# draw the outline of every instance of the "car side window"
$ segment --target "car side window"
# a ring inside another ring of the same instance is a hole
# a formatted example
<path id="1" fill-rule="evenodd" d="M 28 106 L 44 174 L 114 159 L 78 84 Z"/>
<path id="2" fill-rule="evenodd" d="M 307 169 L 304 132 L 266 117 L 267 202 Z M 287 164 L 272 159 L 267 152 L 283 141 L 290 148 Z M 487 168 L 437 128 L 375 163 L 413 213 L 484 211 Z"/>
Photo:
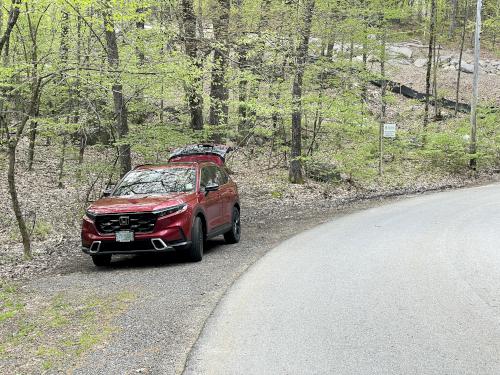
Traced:
<path id="1" fill-rule="evenodd" d="M 228 179 L 229 179 L 227 174 L 223 169 L 219 168 L 217 168 L 217 181 L 219 185 L 220 186 L 221 186 L 228 183 Z"/>
<path id="2" fill-rule="evenodd" d="M 210 166 L 208 167 L 204 167 L 201 172 L 200 187 L 204 188 L 210 184 L 217 183 L 218 183 L 217 180 L 216 167 Z"/>

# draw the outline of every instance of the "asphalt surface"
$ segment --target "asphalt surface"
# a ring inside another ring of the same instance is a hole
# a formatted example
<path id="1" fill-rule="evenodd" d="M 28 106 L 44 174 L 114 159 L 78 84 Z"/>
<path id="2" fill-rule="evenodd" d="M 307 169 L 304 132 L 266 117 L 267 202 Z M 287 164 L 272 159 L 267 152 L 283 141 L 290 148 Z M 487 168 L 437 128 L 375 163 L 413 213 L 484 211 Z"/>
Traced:
<path id="1" fill-rule="evenodd" d="M 341 217 L 292 238 L 265 255 L 234 284 L 209 319 L 187 362 L 185 374 L 500 374 L 500 184 L 421 196 Z"/>

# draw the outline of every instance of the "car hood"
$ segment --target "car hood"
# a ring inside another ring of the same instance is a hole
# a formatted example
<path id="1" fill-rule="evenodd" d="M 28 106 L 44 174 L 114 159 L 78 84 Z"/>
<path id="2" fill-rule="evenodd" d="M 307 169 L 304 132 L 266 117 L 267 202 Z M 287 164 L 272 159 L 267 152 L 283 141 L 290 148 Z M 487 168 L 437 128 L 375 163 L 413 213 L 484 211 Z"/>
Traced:
<path id="1" fill-rule="evenodd" d="M 191 199 L 194 195 L 194 193 L 170 193 L 172 194 L 156 195 L 144 195 L 124 196 L 110 197 L 102 198 L 92 204 L 88 209 L 97 214 L 124 213 L 139 212 L 148 212 L 181 204 Z"/>

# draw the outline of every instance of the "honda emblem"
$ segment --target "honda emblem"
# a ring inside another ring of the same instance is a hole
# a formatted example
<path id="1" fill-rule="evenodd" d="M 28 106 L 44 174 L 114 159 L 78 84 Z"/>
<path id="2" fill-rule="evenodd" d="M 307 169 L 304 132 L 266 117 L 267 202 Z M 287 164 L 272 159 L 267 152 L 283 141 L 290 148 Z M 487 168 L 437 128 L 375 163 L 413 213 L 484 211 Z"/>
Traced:
<path id="1" fill-rule="evenodd" d="M 128 226 L 129 224 L 129 217 L 127 216 L 120 216 L 119 218 L 119 222 L 120 226 Z"/>

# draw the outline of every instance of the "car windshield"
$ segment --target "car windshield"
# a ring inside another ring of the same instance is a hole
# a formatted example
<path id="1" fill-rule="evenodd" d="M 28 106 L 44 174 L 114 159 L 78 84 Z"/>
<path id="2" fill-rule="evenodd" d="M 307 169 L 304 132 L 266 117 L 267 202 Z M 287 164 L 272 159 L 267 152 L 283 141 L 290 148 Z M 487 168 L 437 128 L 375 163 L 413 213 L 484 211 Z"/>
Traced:
<path id="1" fill-rule="evenodd" d="M 147 195 L 156 194 L 166 194 L 174 192 L 194 192 L 196 184 L 196 174 L 195 169 L 187 168 L 167 168 L 165 169 L 151 170 L 147 169 L 134 171 L 126 175 L 125 177 L 113 192 L 113 196 Z"/>

